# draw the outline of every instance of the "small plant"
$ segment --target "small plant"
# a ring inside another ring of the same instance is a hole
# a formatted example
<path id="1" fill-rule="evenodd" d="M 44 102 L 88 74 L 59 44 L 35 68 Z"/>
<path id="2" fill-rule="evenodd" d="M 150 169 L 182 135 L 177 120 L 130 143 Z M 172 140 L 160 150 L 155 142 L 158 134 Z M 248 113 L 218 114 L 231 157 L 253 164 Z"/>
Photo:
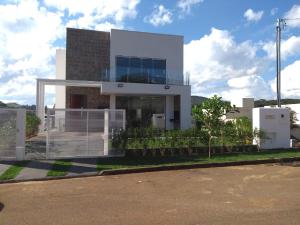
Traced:
<path id="1" fill-rule="evenodd" d="M 26 115 L 26 137 L 31 137 L 37 135 L 39 126 L 41 122 L 39 118 L 33 113 L 31 112 L 27 112 Z"/>

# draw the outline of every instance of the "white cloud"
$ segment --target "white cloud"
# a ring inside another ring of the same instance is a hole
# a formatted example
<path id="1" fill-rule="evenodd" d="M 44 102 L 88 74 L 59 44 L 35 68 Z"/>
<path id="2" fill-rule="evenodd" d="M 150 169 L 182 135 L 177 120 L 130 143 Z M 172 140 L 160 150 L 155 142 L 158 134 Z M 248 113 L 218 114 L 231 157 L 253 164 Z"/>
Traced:
<path id="1" fill-rule="evenodd" d="M 300 54 L 300 36 L 291 36 L 290 38 L 281 41 L 281 55 L 283 59 L 286 59 L 287 57 L 296 55 Z M 263 44 L 262 49 L 266 52 L 268 57 L 272 59 L 275 59 L 276 57 L 276 46 L 275 42 L 270 41 Z"/>
<path id="2" fill-rule="evenodd" d="M 104 31 L 108 31 L 113 28 L 124 28 L 124 20 L 128 18 L 135 18 L 137 14 L 137 6 L 141 0 L 114 0 L 116 1 L 104 0 L 101 1 L 97 0 L 91 0 L 87 1 L 83 0 L 74 1 L 64 0 L 45 0 L 45 4 L 69 15 L 71 19 L 67 22 L 66 26 L 76 28 L 92 29 L 96 29 Z"/>
<path id="3" fill-rule="evenodd" d="M 155 26 L 163 26 L 167 24 L 171 24 L 173 21 L 172 16 L 173 16 L 172 12 L 164 7 L 164 5 L 156 5 L 151 15 L 144 18 L 144 21 L 150 23 Z"/>
<path id="4" fill-rule="evenodd" d="M 19 103 L 26 101 L 31 103 L 35 103 L 35 78 L 54 78 L 55 68 L 55 50 L 64 44 L 65 32 L 65 26 L 71 26 L 77 28 L 87 28 L 103 30 L 108 30 L 111 28 L 122 28 L 124 25 L 124 20 L 128 18 L 134 18 L 137 14 L 136 8 L 141 0 L 118 0 L 114 1 L 106 0 L 75 1 L 61 0 L 47 0 L 43 1 L 33 0 L 25 0 L 21 1 L 12 1 L 0 4 L 0 100 L 11 101 L 18 99 Z"/>
<path id="5" fill-rule="evenodd" d="M 283 98 L 299 98 L 300 94 L 300 90 L 299 86 L 300 82 L 300 60 L 298 60 L 287 66 L 281 71 L 281 93 Z M 276 91 L 276 78 L 270 82 L 272 88 L 275 93 Z"/>
<path id="6" fill-rule="evenodd" d="M 285 13 L 284 18 L 292 19 L 294 20 L 289 20 L 287 21 L 287 25 L 291 27 L 300 27 L 300 19 L 299 21 L 300 15 L 300 5 L 294 5 L 289 11 Z"/>
<path id="7" fill-rule="evenodd" d="M 274 7 L 276 8 L 272 8 L 270 12 L 270 15 L 275 16 L 273 15 L 277 14 L 278 10 L 278 8 Z"/>
<path id="8" fill-rule="evenodd" d="M 56 13 L 48 11 L 39 5 L 38 1 L 32 0 L 28 0 L 15 4 L 0 5 L 0 42 L 2 63 L 4 68 L 2 71 L 2 78 L 16 74 L 33 74 L 35 73 L 42 76 L 46 73 L 53 73 L 53 65 L 51 66 L 55 50 L 53 45 L 56 40 L 63 37 L 64 33 L 64 28 L 62 22 L 63 13 Z"/>
<path id="9" fill-rule="evenodd" d="M 244 16 L 248 22 L 259 22 L 257 21 L 261 20 L 262 17 L 264 13 L 263 11 L 258 11 L 256 12 L 251 9 L 247 9 L 244 14 Z"/>
<path id="10" fill-rule="evenodd" d="M 236 84 L 239 83 L 246 83 L 251 80 L 260 85 L 261 86 L 266 86 L 258 75 L 264 71 L 269 62 L 263 58 L 259 58 L 256 53 L 258 48 L 258 46 L 249 41 L 238 43 L 234 40 L 234 38 L 228 31 L 212 28 L 211 33 L 197 40 L 193 40 L 184 46 L 184 64 L 185 72 L 189 72 L 192 85 L 192 93 L 198 95 L 209 96 L 212 94 L 220 94 L 229 100 L 235 97 L 236 94 L 239 93 L 238 97 L 248 97 L 251 93 L 252 86 L 248 85 L 246 89 L 243 85 L 243 88 L 248 91 L 243 92 L 241 87 Z M 257 88 L 254 95 L 260 98 L 267 97 L 267 92 L 262 89 Z"/>
<path id="11" fill-rule="evenodd" d="M 228 89 L 222 92 L 221 96 L 232 101 L 233 102 L 238 102 L 241 98 L 245 97 L 249 97 L 257 99 L 266 98 L 266 99 L 270 99 L 274 96 L 273 95 L 271 88 L 267 82 L 260 76 L 254 75 L 249 75 L 251 76 L 246 76 L 235 78 L 229 79 L 227 83 L 228 85 Z"/>
<path id="12" fill-rule="evenodd" d="M 45 0 L 45 5 L 50 6 L 62 11 L 66 11 L 72 16 L 77 16 L 81 14 L 84 16 L 94 16 L 96 20 L 103 20 L 108 18 L 112 18 L 114 20 L 118 22 L 122 21 L 126 18 L 135 18 L 137 14 L 136 8 L 140 1 L 141 0 L 113 0 L 115 1 L 107 0 L 88 0 L 90 1 L 82 0 L 71 1 L 69 0 Z"/>
<path id="13" fill-rule="evenodd" d="M 187 14 L 191 12 L 191 8 L 195 5 L 196 5 L 204 1 L 205 0 L 179 0 L 177 3 L 177 7 L 182 11 L 180 12 L 186 13 L 187 13 Z"/>

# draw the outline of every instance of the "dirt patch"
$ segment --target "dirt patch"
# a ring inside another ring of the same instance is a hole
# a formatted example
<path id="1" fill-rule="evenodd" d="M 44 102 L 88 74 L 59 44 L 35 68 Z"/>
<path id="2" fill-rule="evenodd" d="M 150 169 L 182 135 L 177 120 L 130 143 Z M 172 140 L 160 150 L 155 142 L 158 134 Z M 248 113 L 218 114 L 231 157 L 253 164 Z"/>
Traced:
<path id="1" fill-rule="evenodd" d="M 269 166 L 259 165 L 253 166 L 239 167 L 213 168 L 156 172 L 110 176 L 82 178 L 13 184 L 0 184 L 0 200 L 6 207 L 0 214 L 1 224 L 19 225 L 26 224 L 73 224 L 77 225 L 94 224 L 151 225 L 170 224 L 174 225 L 191 224 L 212 224 L 216 225 L 225 224 L 262 225 L 299 224 L 300 218 L 300 196 L 299 192 L 300 180 L 300 171 L 298 167 L 279 165 Z"/>

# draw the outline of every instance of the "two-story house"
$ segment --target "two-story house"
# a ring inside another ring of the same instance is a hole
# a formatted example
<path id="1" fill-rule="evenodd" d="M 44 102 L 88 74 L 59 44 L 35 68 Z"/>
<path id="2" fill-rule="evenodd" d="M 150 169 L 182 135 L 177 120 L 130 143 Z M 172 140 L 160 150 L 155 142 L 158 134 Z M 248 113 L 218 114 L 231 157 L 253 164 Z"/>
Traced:
<path id="1" fill-rule="evenodd" d="M 56 89 L 56 108 L 118 109 L 126 109 L 126 127 L 149 126 L 158 121 L 163 122 L 163 127 L 167 129 L 185 129 L 191 127 L 191 87 L 184 84 L 183 67 L 183 36 L 119 30 L 113 29 L 109 32 L 67 28 L 66 49 L 59 49 L 56 53 L 56 78 L 51 84 L 61 84 Z M 43 94 L 39 93 L 37 99 L 37 105 L 41 109 Z"/>

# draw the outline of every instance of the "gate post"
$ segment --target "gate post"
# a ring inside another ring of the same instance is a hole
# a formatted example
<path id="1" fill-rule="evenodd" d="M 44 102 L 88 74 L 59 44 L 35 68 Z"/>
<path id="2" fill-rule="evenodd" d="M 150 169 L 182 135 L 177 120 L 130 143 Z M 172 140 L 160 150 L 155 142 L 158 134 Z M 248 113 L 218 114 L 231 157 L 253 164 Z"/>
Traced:
<path id="1" fill-rule="evenodd" d="M 19 109 L 17 110 L 16 129 L 16 160 L 24 160 L 25 158 L 25 128 L 26 110 L 24 109 Z"/>
<path id="2" fill-rule="evenodd" d="M 106 109 L 104 111 L 104 133 L 103 137 L 104 143 L 104 156 L 108 156 L 109 150 L 109 111 L 110 110 Z"/>

